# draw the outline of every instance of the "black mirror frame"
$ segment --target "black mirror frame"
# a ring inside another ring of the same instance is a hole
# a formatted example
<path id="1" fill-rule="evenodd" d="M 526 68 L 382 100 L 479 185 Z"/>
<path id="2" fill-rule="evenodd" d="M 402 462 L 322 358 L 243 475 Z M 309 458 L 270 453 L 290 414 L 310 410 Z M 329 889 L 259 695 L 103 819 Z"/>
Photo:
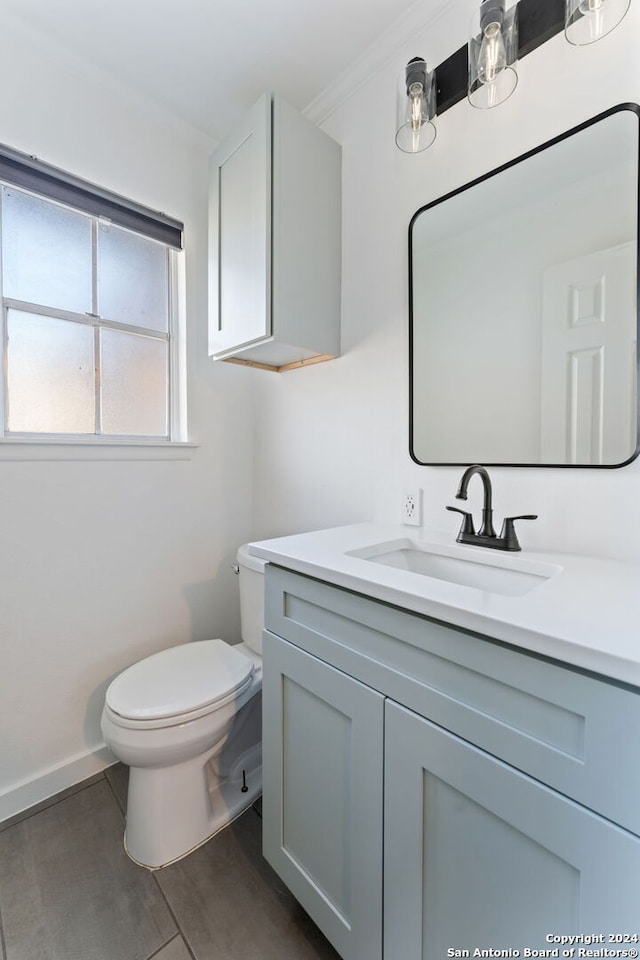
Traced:
<path id="1" fill-rule="evenodd" d="M 637 336 L 640 340 L 640 105 L 626 101 L 608 109 L 481 176 L 421 207 L 414 213 L 409 224 L 408 235 L 409 328 L 409 451 L 411 459 L 419 466 L 467 466 L 468 462 L 425 461 L 418 459 L 414 453 L 414 409 L 413 396 L 414 392 L 413 319 L 413 229 L 416 219 L 427 210 L 489 179 L 618 112 L 629 111 L 635 114 L 638 120 L 638 188 L 636 218 L 636 261 L 639 266 L 636 272 L 636 314 Z M 540 467 L 564 469 L 618 469 L 632 463 L 640 453 L 640 350 L 636 350 L 637 401 L 636 418 L 636 448 L 629 458 L 619 464 L 567 464 L 483 462 L 485 466 L 498 467 Z"/>

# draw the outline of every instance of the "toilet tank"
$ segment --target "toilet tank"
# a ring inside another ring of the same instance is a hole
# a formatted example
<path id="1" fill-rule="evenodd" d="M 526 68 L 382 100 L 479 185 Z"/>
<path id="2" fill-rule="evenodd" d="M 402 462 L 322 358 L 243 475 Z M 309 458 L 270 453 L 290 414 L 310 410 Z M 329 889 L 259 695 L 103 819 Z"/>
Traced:
<path id="1" fill-rule="evenodd" d="M 261 655 L 262 651 L 262 632 L 264 625 L 264 573 L 265 561 L 250 555 L 248 551 L 248 545 L 245 544 L 238 549 L 237 556 L 239 579 L 241 622 L 241 631 L 242 639 L 252 650 Z"/>

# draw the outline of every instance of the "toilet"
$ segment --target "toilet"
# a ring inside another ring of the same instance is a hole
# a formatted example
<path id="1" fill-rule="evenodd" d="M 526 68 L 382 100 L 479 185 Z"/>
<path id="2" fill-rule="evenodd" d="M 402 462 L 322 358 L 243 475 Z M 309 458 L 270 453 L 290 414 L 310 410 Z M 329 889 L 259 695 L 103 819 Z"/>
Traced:
<path id="1" fill-rule="evenodd" d="M 104 740 L 116 758 L 130 767 L 124 847 L 133 861 L 152 870 L 174 862 L 198 847 L 240 814 L 260 795 L 262 787 L 261 744 L 262 632 L 264 617 L 263 581 L 264 562 L 249 555 L 246 544 L 238 549 L 236 570 L 239 574 L 242 642 L 234 647 L 219 639 L 187 643 L 166 649 L 134 664 L 114 679 L 107 689 L 101 723 Z"/>

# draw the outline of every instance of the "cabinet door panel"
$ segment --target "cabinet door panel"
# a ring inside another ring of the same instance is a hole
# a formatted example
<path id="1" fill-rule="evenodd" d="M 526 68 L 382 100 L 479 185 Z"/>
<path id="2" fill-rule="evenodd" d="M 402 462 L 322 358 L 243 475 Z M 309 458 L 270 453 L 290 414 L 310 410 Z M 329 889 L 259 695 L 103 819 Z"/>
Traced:
<path id="1" fill-rule="evenodd" d="M 375 960 L 381 956 L 383 737 L 384 697 L 289 644 L 267 633 L 264 639 L 263 710 L 263 854 L 345 960 Z"/>
<path id="2" fill-rule="evenodd" d="M 270 335 L 271 313 L 270 309 L 271 151 L 271 99 L 266 97 L 258 102 L 231 137 L 226 140 L 211 158 L 210 168 L 209 255 L 209 354 L 219 356 L 240 345 L 250 343 Z"/>
<path id="3" fill-rule="evenodd" d="M 425 960 L 447 956 L 447 950 L 502 949 L 549 948 L 544 935 L 557 934 L 636 932 L 640 891 L 640 842 L 637 838 L 451 734 L 387 700 L 385 732 L 385 956 Z"/>

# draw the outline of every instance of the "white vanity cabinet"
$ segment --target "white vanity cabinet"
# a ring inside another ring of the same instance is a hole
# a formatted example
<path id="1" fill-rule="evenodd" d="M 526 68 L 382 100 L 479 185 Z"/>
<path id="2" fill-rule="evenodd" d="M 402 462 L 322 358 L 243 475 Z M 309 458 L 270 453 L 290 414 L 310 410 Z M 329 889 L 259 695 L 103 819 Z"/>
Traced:
<path id="1" fill-rule="evenodd" d="M 263 764 L 264 855 L 343 957 L 361 960 L 381 960 L 382 842 L 383 754 L 384 696 L 280 639 L 266 634 L 262 653 L 269 666 L 263 677 L 263 713 L 269 761 Z"/>
<path id="2" fill-rule="evenodd" d="M 211 157 L 210 165 L 209 244 L 209 354 L 215 359 L 225 359 L 280 371 L 339 355 L 341 243 L 341 148 L 336 142 L 280 98 L 266 94 Z"/>
<path id="3" fill-rule="evenodd" d="M 546 934 L 640 933 L 640 840 L 599 816 L 410 711 L 387 700 L 385 736 L 385 957 L 430 958 L 447 957 L 447 949 L 497 948 L 502 949 L 549 949 Z"/>
<path id="4" fill-rule="evenodd" d="M 489 948 L 518 951 L 555 949 L 545 936 L 601 936 L 605 939 L 586 948 L 639 949 L 638 942 L 609 942 L 609 937 L 640 936 L 640 766 L 637 743 L 640 726 L 640 694 L 634 690 L 269 564 L 267 574 L 264 668 L 264 854 L 345 960 L 433 960 Z"/>

